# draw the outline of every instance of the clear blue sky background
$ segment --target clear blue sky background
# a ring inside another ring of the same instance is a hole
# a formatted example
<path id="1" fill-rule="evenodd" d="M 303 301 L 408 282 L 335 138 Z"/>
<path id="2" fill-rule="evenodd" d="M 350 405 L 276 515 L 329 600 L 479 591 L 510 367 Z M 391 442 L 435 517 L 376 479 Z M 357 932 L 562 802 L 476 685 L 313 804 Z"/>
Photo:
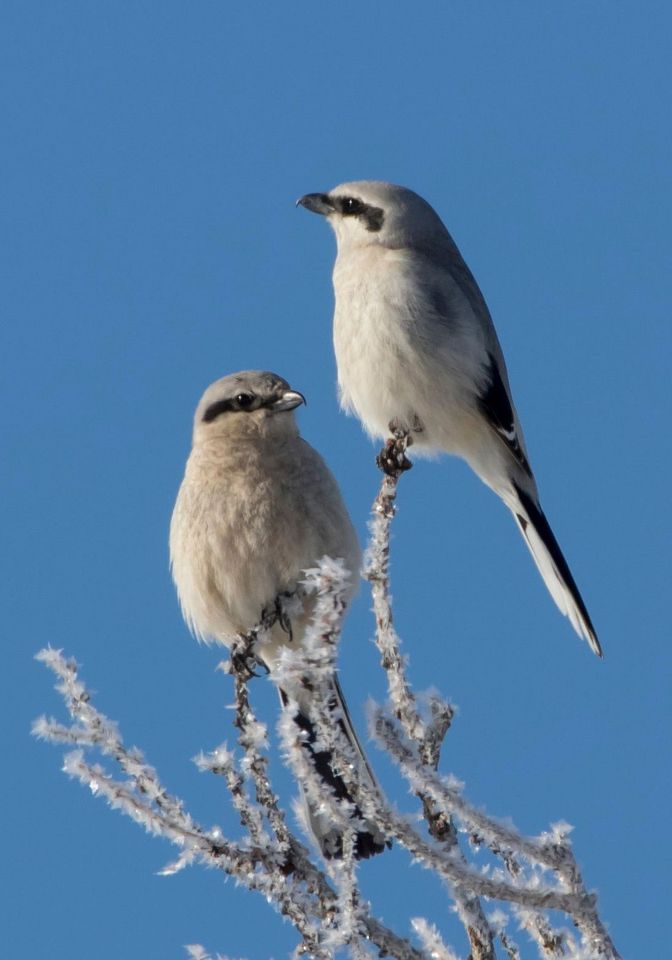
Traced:
<path id="1" fill-rule="evenodd" d="M 304 434 L 329 459 L 362 536 L 378 480 L 368 440 L 337 408 L 331 338 L 333 239 L 324 223 L 293 206 L 297 196 L 355 178 L 384 178 L 414 187 L 439 209 L 483 288 L 498 327 L 544 503 L 599 629 L 607 658 L 600 664 L 556 611 L 507 512 L 459 461 L 420 463 L 403 482 L 393 559 L 396 612 L 418 690 L 434 684 L 462 708 L 446 744 L 444 767 L 466 781 L 470 798 L 532 833 L 563 817 L 575 825 L 575 848 L 619 947 L 627 957 L 660 956 L 661 929 L 669 923 L 669 785 L 670 167 L 669 4 L 661 2 L 340 3 L 108 3 L 5 0 L 0 17 L 2 88 L 2 357 L 3 705 L 5 925 L 3 944 L 7 957 L 181 957 L 187 941 L 253 960 L 287 955 L 295 934 L 256 897 L 197 867 L 170 879 L 155 876 L 174 851 L 111 812 L 59 772 L 60 752 L 28 738 L 33 716 L 61 710 L 49 676 L 31 657 L 48 642 L 78 657 L 99 702 L 202 821 L 236 829 L 222 785 L 197 773 L 188 758 L 232 736 L 229 680 L 214 671 L 219 652 L 196 646 L 182 623 L 167 569 L 167 526 L 188 448 L 192 410 L 205 384 L 225 373 L 252 366 L 277 370 L 310 399 L 299 414 Z M 440 885 L 395 850 L 362 868 L 363 886 L 379 914 L 405 931 L 408 915 L 428 914 L 466 955 Z M 360 725 L 367 696 L 383 697 L 365 589 L 347 623 L 341 677 Z M 382 779 L 404 810 L 413 805 L 385 759 L 370 746 Z M 271 685 L 260 679 L 254 690 L 267 719 L 276 711 Z M 278 788 L 291 796 L 290 781 L 278 770 Z"/>

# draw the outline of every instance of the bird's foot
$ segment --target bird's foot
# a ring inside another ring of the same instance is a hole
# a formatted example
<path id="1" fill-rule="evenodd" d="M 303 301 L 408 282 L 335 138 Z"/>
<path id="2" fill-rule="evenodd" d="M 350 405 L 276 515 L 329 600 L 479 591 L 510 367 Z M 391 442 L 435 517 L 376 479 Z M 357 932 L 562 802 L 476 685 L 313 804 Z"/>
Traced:
<path id="1" fill-rule="evenodd" d="M 377 466 L 387 475 L 396 478 L 402 473 L 411 469 L 413 465 L 406 455 L 406 450 L 413 444 L 413 439 L 406 425 L 395 419 L 390 422 L 389 426 L 392 436 L 388 438 L 384 446 L 376 458 Z"/>
<path id="2" fill-rule="evenodd" d="M 245 682 L 261 675 L 256 668 L 261 667 L 267 675 L 270 669 L 259 657 L 254 649 L 256 637 L 248 635 L 239 636 L 231 649 L 230 664 L 230 672 L 237 675 Z"/>
<path id="3" fill-rule="evenodd" d="M 285 609 L 285 601 L 295 596 L 290 592 L 284 592 L 276 597 L 275 604 L 275 614 L 278 622 L 281 628 L 288 636 L 290 644 L 293 639 L 292 623 L 290 618 Z"/>

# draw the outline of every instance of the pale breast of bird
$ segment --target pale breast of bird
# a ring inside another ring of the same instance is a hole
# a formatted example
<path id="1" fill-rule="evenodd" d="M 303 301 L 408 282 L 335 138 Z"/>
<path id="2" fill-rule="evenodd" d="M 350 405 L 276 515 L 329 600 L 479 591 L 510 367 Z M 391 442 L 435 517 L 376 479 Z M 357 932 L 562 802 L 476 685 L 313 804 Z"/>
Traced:
<path id="1" fill-rule="evenodd" d="M 270 456 L 266 446 L 249 443 L 246 448 L 219 452 L 214 470 L 211 451 L 194 450 L 190 456 L 171 525 L 171 551 L 174 577 L 185 619 L 197 637 L 224 643 L 255 626 L 280 592 L 294 590 L 305 569 L 315 565 L 324 554 L 344 559 L 353 574 L 353 591 L 356 587 L 359 562 L 359 545 L 336 486 L 320 455 L 297 437 Z"/>
<path id="2" fill-rule="evenodd" d="M 396 420 L 412 428 L 414 424 L 422 428 L 413 435 L 416 447 L 430 453 L 433 447 L 460 453 L 472 425 L 473 395 L 466 383 L 472 384 L 480 371 L 466 369 L 474 344 L 466 343 L 459 311 L 470 308 L 449 276 L 442 275 L 440 284 L 433 280 L 431 265 L 420 271 L 417 257 L 411 251 L 368 246 L 338 254 L 333 275 L 335 296 L 334 339 L 341 403 L 344 408 L 357 414 L 371 436 L 388 437 L 390 421 Z M 436 319 L 439 313 L 444 335 L 436 338 Z M 452 368 L 453 376 L 445 375 Z"/>

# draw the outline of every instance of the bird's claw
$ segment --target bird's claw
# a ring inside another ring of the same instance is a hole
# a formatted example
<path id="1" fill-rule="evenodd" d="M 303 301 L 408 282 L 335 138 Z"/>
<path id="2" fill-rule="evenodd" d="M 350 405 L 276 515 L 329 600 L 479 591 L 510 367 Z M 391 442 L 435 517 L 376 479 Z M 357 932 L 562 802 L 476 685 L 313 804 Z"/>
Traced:
<path id="1" fill-rule="evenodd" d="M 288 635 L 290 643 L 293 638 L 292 624 L 291 620 L 285 609 L 285 601 L 290 600 L 295 594 L 289 591 L 286 591 L 279 594 L 272 603 L 263 609 L 261 619 L 261 626 L 266 630 L 270 630 L 276 623 Z"/>
<path id="2" fill-rule="evenodd" d="M 276 624 L 287 634 L 290 644 L 293 638 L 292 624 L 290 617 L 285 610 L 284 603 L 293 597 L 294 593 L 287 591 L 278 595 L 273 602 L 262 610 L 261 619 L 257 626 L 248 633 L 238 635 L 231 650 L 229 672 L 236 675 L 246 682 L 250 679 L 261 675 L 256 668 L 260 666 L 266 676 L 271 670 L 255 650 L 258 641 L 264 639 L 264 635 Z"/>
<path id="3" fill-rule="evenodd" d="M 293 595 L 289 593 L 285 593 L 278 596 L 275 601 L 275 612 L 277 620 L 282 630 L 288 635 L 289 641 L 291 643 L 293 639 L 293 634 L 291 621 L 284 608 L 283 603 L 283 598 L 288 598 Z"/>
<path id="4" fill-rule="evenodd" d="M 412 445 L 413 440 L 407 428 L 394 419 L 389 425 L 392 436 L 388 438 L 384 446 L 376 458 L 377 466 L 387 475 L 396 478 L 402 473 L 411 469 L 413 465 L 406 455 L 407 448 Z"/>
<path id="5" fill-rule="evenodd" d="M 245 640 L 232 650 L 230 658 L 231 664 L 231 672 L 239 676 L 245 681 L 261 676 L 257 669 L 260 666 L 267 675 L 270 670 L 254 651 L 253 644 Z"/>

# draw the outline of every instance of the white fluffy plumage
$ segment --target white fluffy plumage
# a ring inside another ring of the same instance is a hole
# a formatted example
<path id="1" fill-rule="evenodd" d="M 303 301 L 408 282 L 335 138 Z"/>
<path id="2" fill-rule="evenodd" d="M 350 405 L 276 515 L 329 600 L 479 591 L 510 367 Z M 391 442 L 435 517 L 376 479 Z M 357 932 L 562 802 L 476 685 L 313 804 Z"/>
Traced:
<path id="1" fill-rule="evenodd" d="M 282 593 L 293 593 L 309 568 L 313 568 L 325 555 L 342 561 L 351 575 L 350 597 L 355 592 L 361 560 L 358 539 L 334 477 L 320 455 L 300 437 L 293 410 L 305 399 L 281 377 L 265 371 L 244 371 L 216 381 L 205 392 L 195 413 L 192 447 L 171 520 L 170 537 L 171 567 L 185 621 L 198 638 L 227 645 L 256 626 Z M 277 621 L 270 631 L 270 638 L 255 651 L 273 677 L 281 650 L 299 649 L 313 605 L 308 597 L 291 621 L 291 629 Z M 311 743 L 310 690 L 287 683 L 285 671 L 280 700 Z M 308 817 L 325 856 L 339 856 L 339 841 L 322 814 L 308 808 Z M 359 818 L 357 853 L 365 857 L 384 849 L 384 840 L 375 826 Z M 348 794 L 330 770 L 328 755 L 313 752 L 315 766 L 330 788 Z M 361 756 L 363 774 L 376 786 L 352 725 L 344 720 L 342 726 L 354 752 Z M 344 719 L 349 717 L 336 676 L 330 683 L 330 694 Z"/>
<path id="2" fill-rule="evenodd" d="M 476 282 L 444 224 L 428 202 L 407 188 L 375 180 L 344 183 L 326 193 L 306 194 L 298 203 L 327 218 L 337 237 L 337 255 L 333 273 L 335 297 L 334 336 L 340 398 L 344 408 L 355 413 L 371 436 L 386 437 L 392 420 L 412 433 L 414 451 L 442 451 L 462 457 L 511 510 L 549 591 L 562 613 L 568 616 L 576 632 L 601 656 L 600 645 L 589 615 L 568 566 L 540 506 L 536 483 L 529 462 L 521 426 L 513 403 L 505 362 L 488 308 Z"/>

